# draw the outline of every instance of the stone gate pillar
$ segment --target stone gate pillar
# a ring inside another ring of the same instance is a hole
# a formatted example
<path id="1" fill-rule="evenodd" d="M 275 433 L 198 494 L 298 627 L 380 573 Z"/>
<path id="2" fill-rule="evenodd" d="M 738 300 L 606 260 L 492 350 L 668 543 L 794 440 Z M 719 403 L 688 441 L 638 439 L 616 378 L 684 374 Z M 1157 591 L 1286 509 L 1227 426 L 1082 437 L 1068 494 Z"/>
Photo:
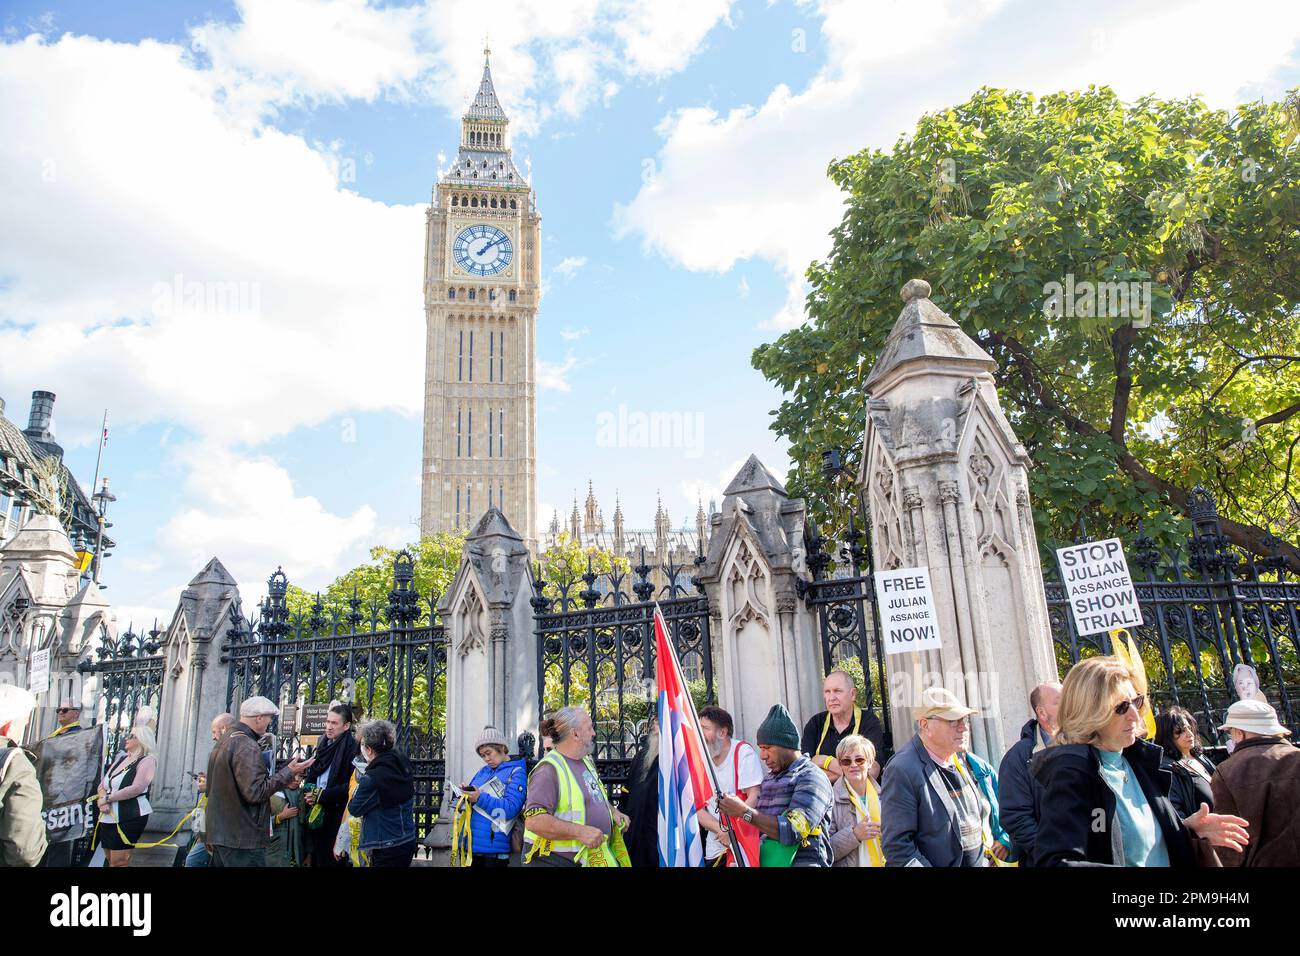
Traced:
<path id="1" fill-rule="evenodd" d="M 485 725 L 494 725 L 512 742 L 520 732 L 537 727 L 537 654 L 528 570 L 529 554 L 520 536 L 496 507 L 485 513 L 467 539 L 459 569 L 438 607 L 447 635 L 445 756 L 447 783 L 466 783 L 481 765 L 472 745 Z"/>
<path id="2" fill-rule="evenodd" d="M 795 583 L 804 538 L 805 508 L 802 499 L 790 499 L 783 485 L 752 455 L 725 491 L 720 513 L 714 514 L 707 558 L 697 577 L 705 586 L 710 605 L 712 642 L 719 704 L 733 716 L 737 738 L 750 740 L 773 703 L 783 703 L 799 725 L 822 708 L 820 648 L 813 616 L 798 599 Z"/>
<path id="3" fill-rule="evenodd" d="M 195 806 L 198 796 L 194 781 L 188 773 L 205 771 L 211 747 L 210 726 L 213 719 L 226 709 L 229 663 L 222 663 L 222 646 L 231 625 L 231 612 L 241 613 L 239 590 L 234 579 L 215 556 L 191 581 L 181 595 L 173 616 L 161 639 L 164 670 L 158 717 L 158 768 L 152 791 L 153 812 L 148 829 L 168 831 Z"/>
<path id="4" fill-rule="evenodd" d="M 42 650 L 50 650 L 50 690 L 37 695 L 37 708 L 27 726 L 26 737 L 29 744 L 49 734 L 56 727 L 55 708 L 62 697 L 80 699 L 87 724 L 98 709 L 98 695 L 95 680 L 84 680 L 76 665 L 89 650 L 93 638 L 116 639 L 116 623 L 98 584 L 79 585 L 80 576 L 70 542 L 57 517 L 37 513 L 9 542 L 0 555 L 0 680 L 11 680 L 26 688 L 30 678 L 33 653 Z"/>
<path id="5" fill-rule="evenodd" d="M 885 656 L 896 745 L 900 746 L 912 729 L 921 689 L 941 682 L 982 713 L 973 725 L 973 749 L 996 764 L 1029 715 L 1028 694 L 1034 685 L 1057 676 L 1027 482 L 1030 460 L 1000 408 L 993 375 L 997 363 L 929 299 L 930 285 L 916 278 L 901 290 L 905 305 L 864 385 L 868 396 L 861 489 L 872 515 L 872 541 L 877 569 L 928 566 L 939 616 L 942 650 Z"/>

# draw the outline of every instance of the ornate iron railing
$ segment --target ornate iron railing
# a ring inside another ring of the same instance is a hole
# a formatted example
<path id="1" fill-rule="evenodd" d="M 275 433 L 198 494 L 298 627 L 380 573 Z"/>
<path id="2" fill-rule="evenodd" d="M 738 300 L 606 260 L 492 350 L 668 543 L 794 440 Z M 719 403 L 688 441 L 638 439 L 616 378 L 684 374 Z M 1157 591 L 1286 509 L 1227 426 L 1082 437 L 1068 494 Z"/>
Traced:
<path id="1" fill-rule="evenodd" d="M 397 746 L 410 757 L 415 772 L 417 829 L 423 837 L 432 826 L 441 803 L 445 770 L 446 635 L 437 618 L 437 593 L 421 597 L 415 590 L 412 556 L 403 550 L 394 560 L 393 583 L 385 606 L 376 602 L 365 608 L 355 593 L 343 606 L 325 607 L 319 596 L 307 613 L 292 614 L 287 603 L 288 579 L 279 568 L 268 580 L 268 592 L 256 615 L 246 620 L 233 611 L 222 663 L 229 663 L 227 706 L 232 712 L 249 696 L 262 695 L 280 703 L 323 704 L 344 699 L 362 707 L 366 716 L 386 718 L 396 725 Z M 282 739 L 280 757 L 287 757 L 298 744 L 299 733 Z"/>
<path id="2" fill-rule="evenodd" d="M 103 722 L 107 727 L 106 750 L 104 756 L 106 770 L 117 754 L 123 750 L 139 709 L 147 705 L 157 711 L 160 705 L 164 670 L 164 657 L 158 653 L 160 631 L 155 629 L 137 634 L 129 629 L 116 640 L 104 639 L 96 653 L 97 660 L 80 662 L 77 670 L 83 674 L 93 674 L 98 676 L 98 696 L 103 705 Z"/>
<path id="3" fill-rule="evenodd" d="M 859 529 L 850 508 L 844 546 L 839 549 L 839 572 L 831 577 L 826 574 L 837 557 L 826 550 L 827 541 L 810 522 L 805 536 L 807 570 L 812 574 L 812 579 L 796 578 L 796 590 L 809 608 L 816 608 L 824 673 L 853 660 L 860 667 L 865 693 L 864 707 L 874 710 L 881 721 L 883 729 L 884 754 L 880 756 L 882 762 L 893 754 L 894 745 L 889 709 L 886 672 L 878 620 L 874 610 L 873 561 L 869 530 Z"/>
<path id="4" fill-rule="evenodd" d="M 1238 698 L 1237 682 L 1253 681 L 1277 710 L 1281 722 L 1300 732 L 1300 581 L 1288 580 L 1282 557 L 1261 558 L 1237 551 L 1221 532 L 1214 498 L 1199 485 L 1192 493 L 1191 517 L 1195 528 L 1186 548 L 1160 550 L 1149 536 L 1140 534 L 1127 554 L 1144 623 L 1130 631 L 1140 647 L 1156 707 L 1184 706 L 1196 717 L 1200 734 L 1208 740 L 1222 739 L 1217 730 L 1229 705 Z M 1062 672 L 1082 658 L 1111 651 L 1109 635 L 1078 635 L 1055 561 L 1044 561 L 1045 586 L 1051 630 Z"/>
<path id="5" fill-rule="evenodd" d="M 681 666 L 699 705 L 716 702 L 708 604 L 702 585 L 690 578 L 698 594 L 690 595 L 681 583 L 685 568 L 669 562 L 657 569 L 666 583 L 657 592 L 643 554 L 630 579 L 625 571 L 594 572 L 589 558 L 587 573 L 577 577 L 563 572 L 544 577 L 540 564 L 531 575 L 537 644 L 539 711 L 544 714 L 575 703 L 588 707 L 596 730 L 594 757 L 600 774 L 616 802 L 624 799 L 635 752 L 643 745 L 655 704 L 655 647 L 653 621 L 656 596 Z"/>

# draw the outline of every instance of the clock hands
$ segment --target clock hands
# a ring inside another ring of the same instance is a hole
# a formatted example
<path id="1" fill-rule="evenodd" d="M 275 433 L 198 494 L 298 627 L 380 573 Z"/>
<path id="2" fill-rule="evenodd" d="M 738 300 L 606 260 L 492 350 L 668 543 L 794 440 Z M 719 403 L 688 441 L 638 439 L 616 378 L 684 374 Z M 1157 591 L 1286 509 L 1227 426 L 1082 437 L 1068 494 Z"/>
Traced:
<path id="1" fill-rule="evenodd" d="M 509 236 L 504 234 L 499 237 L 486 243 L 476 254 L 476 256 L 481 257 L 490 249 L 495 245 L 508 240 Z"/>

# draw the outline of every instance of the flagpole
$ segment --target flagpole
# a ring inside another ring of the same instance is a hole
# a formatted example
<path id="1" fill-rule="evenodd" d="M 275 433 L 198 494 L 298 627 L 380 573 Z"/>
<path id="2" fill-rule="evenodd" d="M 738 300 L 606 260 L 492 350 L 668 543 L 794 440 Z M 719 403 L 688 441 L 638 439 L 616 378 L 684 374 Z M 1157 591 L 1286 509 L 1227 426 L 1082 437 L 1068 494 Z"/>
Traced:
<path id="1" fill-rule="evenodd" d="M 747 865 L 740 849 L 739 839 L 731 822 L 733 818 L 722 811 L 721 806 L 722 793 L 711 754 L 706 751 L 704 755 L 709 774 L 718 800 L 718 812 L 730 837 L 733 855 L 738 865 L 743 868 Z M 675 669 L 684 678 L 678 658 L 668 632 L 666 620 L 663 616 L 657 599 L 654 604 L 656 620 L 663 622 L 665 645 L 672 659 Z M 691 720 L 698 739 L 703 743 L 705 739 L 701 728 L 693 699 L 688 688 L 685 695 L 688 701 Z M 662 725 L 660 731 L 661 735 L 663 731 Z"/>
<path id="2" fill-rule="evenodd" d="M 100 440 L 98 449 L 94 480 L 92 482 L 91 494 L 93 495 L 97 488 L 102 459 L 102 452 L 106 442 L 107 414 L 107 409 L 105 409 L 101 427 Z"/>

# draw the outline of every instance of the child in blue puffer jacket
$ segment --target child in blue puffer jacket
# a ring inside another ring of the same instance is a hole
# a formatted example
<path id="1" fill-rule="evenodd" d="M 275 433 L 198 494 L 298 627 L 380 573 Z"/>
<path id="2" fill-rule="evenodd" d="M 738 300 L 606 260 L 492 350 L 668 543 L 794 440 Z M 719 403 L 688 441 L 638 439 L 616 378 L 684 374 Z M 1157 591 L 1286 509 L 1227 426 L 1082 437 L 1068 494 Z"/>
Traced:
<path id="1" fill-rule="evenodd" d="M 527 791 L 527 773 L 524 758 L 508 760 L 508 742 L 500 731 L 490 726 L 485 728 L 475 743 L 475 749 L 485 765 L 474 777 L 465 792 L 475 811 L 470 816 L 472 840 L 472 867 L 504 867 L 509 865 L 511 850 L 511 832 L 525 802 Z"/>

